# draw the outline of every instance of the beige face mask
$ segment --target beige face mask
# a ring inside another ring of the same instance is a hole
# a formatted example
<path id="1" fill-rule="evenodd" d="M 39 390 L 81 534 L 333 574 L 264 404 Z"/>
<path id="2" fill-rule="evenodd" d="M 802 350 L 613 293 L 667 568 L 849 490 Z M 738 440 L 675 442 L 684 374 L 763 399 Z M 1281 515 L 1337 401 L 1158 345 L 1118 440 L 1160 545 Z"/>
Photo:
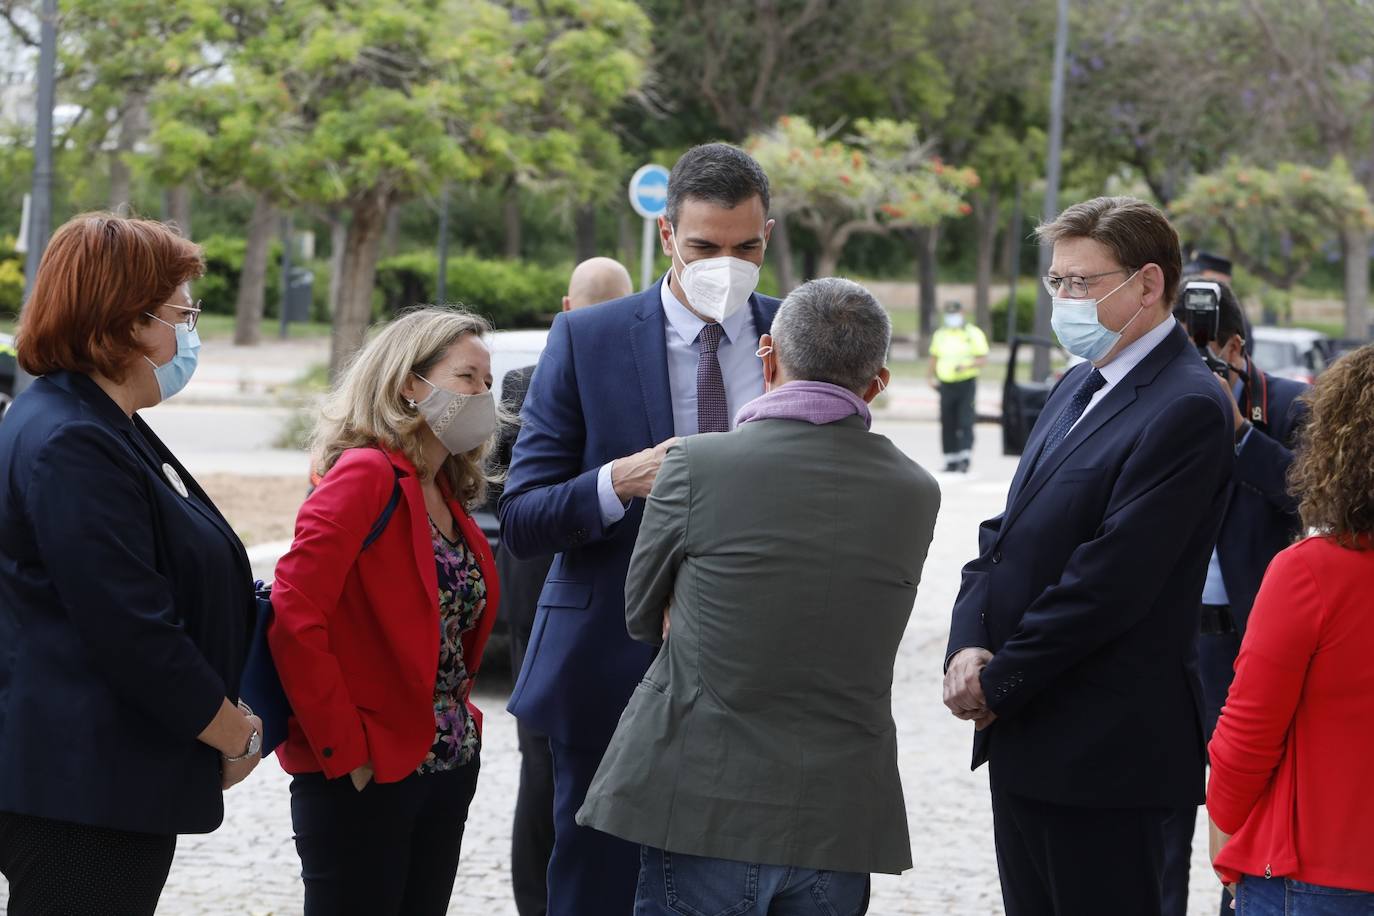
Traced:
<path id="1" fill-rule="evenodd" d="M 458 394 L 439 387 L 423 376 L 414 374 L 432 388 L 431 393 L 415 405 L 435 435 L 452 455 L 465 454 L 483 445 L 499 428 L 492 391 L 470 395 Z"/>

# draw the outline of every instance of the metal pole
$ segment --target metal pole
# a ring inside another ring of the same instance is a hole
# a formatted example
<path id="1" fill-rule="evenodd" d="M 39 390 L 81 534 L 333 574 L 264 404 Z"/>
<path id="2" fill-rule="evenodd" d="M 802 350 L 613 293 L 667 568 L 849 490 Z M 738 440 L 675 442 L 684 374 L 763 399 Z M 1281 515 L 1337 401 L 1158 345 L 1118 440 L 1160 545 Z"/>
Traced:
<path id="1" fill-rule="evenodd" d="M 1068 0 L 1058 0 L 1058 17 L 1055 41 L 1051 104 L 1047 181 L 1042 215 L 1045 222 L 1052 221 L 1058 214 L 1058 197 L 1061 175 L 1061 158 L 1063 127 L 1063 102 L 1068 33 Z M 1051 303 L 1048 294 L 1042 287 L 1038 292 L 1035 327 L 1035 335 L 1048 338 L 1053 334 L 1050 321 Z M 1034 352 L 1032 371 L 1034 380 L 1042 381 L 1049 377 L 1049 351 L 1038 346 Z M 1039 272 L 1042 276 L 1048 273 L 1053 252 L 1042 244 L 1039 259 Z"/>
<path id="2" fill-rule="evenodd" d="M 641 266 L 641 290 L 647 289 L 651 285 L 653 278 L 654 245 L 656 220 L 646 218 L 643 222 L 642 249 L 641 254 L 642 261 Z"/>
<path id="3" fill-rule="evenodd" d="M 444 304 L 447 300 L 447 266 L 450 201 L 450 189 L 447 182 L 442 185 L 440 192 L 440 203 L 437 249 L 437 273 L 436 304 Z"/>
<path id="4" fill-rule="evenodd" d="M 288 303 L 292 256 L 293 216 L 288 213 L 282 220 L 281 234 L 283 246 L 282 250 L 281 269 L 280 338 L 286 341 L 289 331 L 289 320 Z"/>
<path id="5" fill-rule="evenodd" d="M 28 301 L 51 230 L 53 167 L 53 113 L 55 92 L 57 0 L 43 0 L 40 27 L 40 50 L 38 62 L 34 161 L 26 256 L 24 302 Z M 18 394 L 32 382 L 32 376 L 17 368 L 13 394 Z"/>

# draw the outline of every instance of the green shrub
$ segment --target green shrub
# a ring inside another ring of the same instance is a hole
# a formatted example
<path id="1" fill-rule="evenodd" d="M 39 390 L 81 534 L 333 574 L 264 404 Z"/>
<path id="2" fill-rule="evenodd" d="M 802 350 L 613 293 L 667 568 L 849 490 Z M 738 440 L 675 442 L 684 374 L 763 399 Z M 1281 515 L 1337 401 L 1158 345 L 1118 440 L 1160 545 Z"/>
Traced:
<path id="1" fill-rule="evenodd" d="M 246 246 L 246 240 L 238 236 L 212 235 L 199 242 L 205 255 L 206 273 L 193 287 L 193 295 L 201 300 L 205 311 L 214 314 L 234 314 L 239 288 Z M 270 244 L 265 284 L 265 317 L 276 317 L 280 297 L 280 270 L 281 242 L 275 241 Z M 322 278 L 317 269 L 316 278 L 317 289 Z M 327 294 L 328 277 L 324 275 L 323 280 Z"/>
<path id="2" fill-rule="evenodd" d="M 519 261 L 485 260 L 465 255 L 448 258 L 446 299 L 449 303 L 460 304 L 488 318 L 498 328 L 531 327 L 545 326 L 550 316 L 559 312 L 570 269 L 565 267 L 550 268 Z M 435 302 L 437 283 L 437 256 L 432 252 L 413 252 L 382 260 L 377 269 L 377 286 L 381 293 L 381 308 L 377 318 L 389 318 L 406 307 Z"/>
<path id="3" fill-rule="evenodd" d="M 1033 331 L 1038 290 L 1032 283 L 1017 286 L 1016 297 L 1016 325 L 1013 333 L 1027 334 Z M 992 302 L 991 309 L 992 333 L 993 341 L 1005 343 L 1008 339 L 1008 298 L 1004 296 Z"/>
<path id="4" fill-rule="evenodd" d="M 14 250 L 16 239 L 12 236 L 0 236 L 0 315 L 16 316 L 22 307 L 25 281 L 24 272 L 24 257 Z"/>

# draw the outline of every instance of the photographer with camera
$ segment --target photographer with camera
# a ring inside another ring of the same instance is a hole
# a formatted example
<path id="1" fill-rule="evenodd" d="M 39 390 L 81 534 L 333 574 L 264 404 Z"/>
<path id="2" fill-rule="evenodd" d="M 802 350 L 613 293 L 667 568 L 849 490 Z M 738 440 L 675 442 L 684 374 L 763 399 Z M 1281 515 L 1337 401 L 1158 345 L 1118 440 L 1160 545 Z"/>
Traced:
<path id="1" fill-rule="evenodd" d="M 1300 397 L 1309 386 L 1297 381 L 1271 376 L 1255 366 L 1245 350 L 1245 316 L 1230 286 L 1211 280 L 1185 280 L 1175 312 L 1234 405 L 1236 459 L 1229 503 L 1210 563 L 1200 603 L 1198 663 L 1203 689 L 1205 737 L 1210 740 L 1232 681 L 1234 665 L 1248 615 L 1270 560 L 1293 541 L 1300 529 L 1296 501 L 1288 494 L 1287 477 L 1306 407 Z M 1196 809 L 1181 809 L 1167 825 L 1163 913 L 1182 916 L 1187 912 L 1188 877 Z M 1231 913 L 1229 896 L 1223 891 L 1222 916 Z"/>

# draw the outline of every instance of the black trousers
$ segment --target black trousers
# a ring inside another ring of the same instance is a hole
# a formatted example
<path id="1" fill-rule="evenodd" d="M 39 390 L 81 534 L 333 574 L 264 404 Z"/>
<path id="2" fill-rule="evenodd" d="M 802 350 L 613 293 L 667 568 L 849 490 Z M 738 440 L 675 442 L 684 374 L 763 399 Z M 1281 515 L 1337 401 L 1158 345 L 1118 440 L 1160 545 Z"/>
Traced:
<path id="1" fill-rule="evenodd" d="M 442 916 L 447 912 L 460 855 L 464 827 L 477 782 L 480 761 L 475 758 L 469 765 L 442 773 L 412 774 L 398 783 L 370 783 L 359 793 L 347 776 L 331 780 L 318 773 L 294 776 L 291 785 L 291 812 L 305 889 L 304 916 Z"/>
<path id="2" fill-rule="evenodd" d="M 1006 916 L 1076 916 L 1107 911 L 1119 916 L 1160 916 L 1161 892 L 1164 844 L 1164 824 L 1171 811 L 1165 808 L 1081 808 L 1036 801 L 994 790 L 992 801 L 996 850 Z"/>
<path id="3" fill-rule="evenodd" d="M 941 382 L 939 388 L 943 454 L 947 456 L 955 455 L 972 449 L 975 414 L 976 378 L 958 382 Z"/>
<path id="4" fill-rule="evenodd" d="M 554 792 L 553 761 L 547 737 L 518 725 L 518 738 L 521 757 L 520 778 L 513 824 L 511 862 L 513 892 L 519 916 L 545 916 L 547 909 L 547 881 L 548 867 L 554 844 Z"/>
<path id="5" fill-rule="evenodd" d="M 140 833 L 85 826 L 51 819 L 0 812 L 0 870 L 9 882 L 8 916 L 153 916 L 168 876 L 176 845 L 176 836 Z"/>

